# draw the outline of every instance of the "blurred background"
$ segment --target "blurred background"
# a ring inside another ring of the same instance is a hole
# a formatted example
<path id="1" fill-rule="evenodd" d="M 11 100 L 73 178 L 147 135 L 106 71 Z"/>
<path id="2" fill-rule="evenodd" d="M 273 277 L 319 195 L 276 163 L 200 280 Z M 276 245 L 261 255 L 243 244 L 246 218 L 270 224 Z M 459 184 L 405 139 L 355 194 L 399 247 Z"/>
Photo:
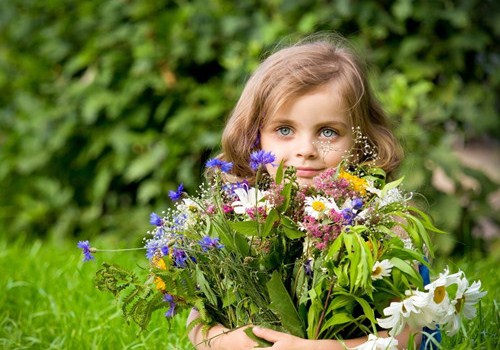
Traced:
<path id="1" fill-rule="evenodd" d="M 397 136 L 403 141 L 407 156 L 400 173 L 406 176 L 406 188 L 423 194 L 437 225 L 450 234 L 436 238 L 439 254 L 446 256 L 461 255 L 471 250 L 487 254 L 499 254 L 500 196 L 500 122 L 499 113 L 500 63 L 500 3 L 493 0 L 386 1 L 224 0 L 105 0 L 17 0 L 0 2 L 0 234 L 10 240 L 21 235 L 55 241 L 87 239 L 107 235 L 129 242 L 140 242 L 148 226 L 149 213 L 169 207 L 167 192 L 182 183 L 192 192 L 201 181 L 204 161 L 218 150 L 222 127 L 250 73 L 262 58 L 279 43 L 320 31 L 337 32 L 351 40 L 365 57 L 370 68 L 372 85 L 397 126 Z"/>
<path id="2" fill-rule="evenodd" d="M 471 281 L 480 279 L 488 293 L 477 317 L 462 328 L 461 335 L 443 343 L 445 349 L 498 349 L 500 279 L 497 271 L 500 260 L 500 2 L 495 0 L 374 1 L 240 0 L 0 0 L 0 267 L 0 349 L 193 349 L 186 336 L 185 314 L 168 322 L 159 311 L 146 332 L 138 334 L 138 328 L 127 324 L 111 295 L 98 292 L 91 281 L 101 263 L 107 260 L 135 270 L 143 278 L 147 263 L 143 251 L 129 254 L 99 253 L 93 263 L 84 263 L 75 242 L 88 239 L 99 248 L 142 247 L 152 211 L 160 212 L 171 205 L 167 193 L 182 183 L 192 193 L 201 182 L 205 160 L 218 152 L 222 128 L 245 82 L 260 60 L 277 46 L 316 32 L 338 32 L 350 40 L 369 64 L 371 83 L 394 123 L 407 155 L 401 170 L 407 189 L 422 194 L 424 208 L 447 234 L 434 237 L 438 257 L 433 264 L 437 272 L 447 265 L 454 271 L 464 269 Z"/>

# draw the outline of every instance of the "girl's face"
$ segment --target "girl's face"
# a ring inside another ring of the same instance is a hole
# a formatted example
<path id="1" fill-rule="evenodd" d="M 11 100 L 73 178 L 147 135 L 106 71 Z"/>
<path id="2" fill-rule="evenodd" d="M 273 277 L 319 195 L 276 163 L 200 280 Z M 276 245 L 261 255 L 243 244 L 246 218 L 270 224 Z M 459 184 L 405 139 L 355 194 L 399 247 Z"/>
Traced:
<path id="1" fill-rule="evenodd" d="M 284 166 L 293 166 L 297 168 L 297 178 L 300 185 L 311 185 L 313 178 L 328 168 L 336 167 L 353 144 L 352 125 L 348 110 L 344 107 L 336 88 L 331 84 L 327 84 L 288 102 L 262 126 L 260 133 L 261 148 L 266 151 L 271 152 L 275 155 L 277 164 L 283 161 Z M 277 166 L 268 165 L 267 170 L 273 177 L 277 170 Z"/>

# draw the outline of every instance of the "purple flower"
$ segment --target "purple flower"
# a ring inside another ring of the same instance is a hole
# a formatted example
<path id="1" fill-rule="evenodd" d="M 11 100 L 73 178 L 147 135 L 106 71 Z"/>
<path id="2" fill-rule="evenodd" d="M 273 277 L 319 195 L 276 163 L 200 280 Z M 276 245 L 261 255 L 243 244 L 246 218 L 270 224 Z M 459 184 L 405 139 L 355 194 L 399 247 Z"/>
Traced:
<path id="1" fill-rule="evenodd" d="M 150 224 L 153 225 L 157 226 L 161 226 L 163 221 L 162 222 L 162 218 L 155 213 L 153 211 L 150 215 Z"/>
<path id="2" fill-rule="evenodd" d="M 174 316 L 175 312 L 175 308 L 176 304 L 172 295 L 167 293 L 164 296 L 163 301 L 169 303 L 169 310 L 165 313 L 165 317 L 170 318 Z"/>
<path id="3" fill-rule="evenodd" d="M 90 247 L 90 244 L 88 240 L 86 241 L 80 241 L 77 243 L 77 247 L 81 249 L 84 255 L 84 259 L 83 260 L 84 262 L 89 261 L 94 259 L 94 257 L 91 253 L 95 252 L 95 249 Z"/>
<path id="4" fill-rule="evenodd" d="M 208 168 L 219 168 L 222 172 L 227 173 L 232 169 L 233 165 L 231 162 L 226 162 L 216 158 L 215 158 L 208 160 L 205 165 Z"/>
<path id="5" fill-rule="evenodd" d="M 275 156 L 270 152 L 263 151 L 263 150 L 253 152 L 250 156 L 250 166 L 254 171 L 258 169 L 260 166 L 264 166 L 268 164 L 272 164 L 275 160 Z"/>
<path id="6" fill-rule="evenodd" d="M 204 252 L 212 248 L 221 249 L 225 246 L 219 243 L 219 238 L 212 238 L 209 236 L 204 236 L 203 239 L 198 242 Z"/>
<path id="7" fill-rule="evenodd" d="M 171 200 L 175 202 L 176 201 L 180 200 L 182 196 L 184 189 L 182 182 L 178 187 L 176 191 L 169 191 L 169 194 L 168 194 Z"/>

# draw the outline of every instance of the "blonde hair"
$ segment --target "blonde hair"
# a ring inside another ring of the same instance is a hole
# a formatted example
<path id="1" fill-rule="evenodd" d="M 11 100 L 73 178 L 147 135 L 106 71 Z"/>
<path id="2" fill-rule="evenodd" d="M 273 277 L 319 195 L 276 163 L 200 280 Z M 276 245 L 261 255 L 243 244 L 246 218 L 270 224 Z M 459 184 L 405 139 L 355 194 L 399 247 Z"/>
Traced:
<path id="1" fill-rule="evenodd" d="M 334 83 L 339 89 L 342 101 L 349 109 L 353 127 L 358 127 L 361 131 L 375 147 L 378 154 L 377 165 L 384 169 L 389 175 L 398 167 L 402 159 L 401 147 L 390 129 L 388 120 L 380 105 L 373 95 L 367 81 L 365 68 L 353 50 L 340 40 L 316 39 L 312 41 L 305 41 L 279 50 L 265 59 L 249 79 L 237 103 L 228 120 L 222 136 L 222 159 L 233 163 L 233 175 L 242 178 L 251 178 L 253 173 L 248 164 L 250 153 L 258 147 L 259 137 L 259 129 L 287 102 L 329 83 Z"/>

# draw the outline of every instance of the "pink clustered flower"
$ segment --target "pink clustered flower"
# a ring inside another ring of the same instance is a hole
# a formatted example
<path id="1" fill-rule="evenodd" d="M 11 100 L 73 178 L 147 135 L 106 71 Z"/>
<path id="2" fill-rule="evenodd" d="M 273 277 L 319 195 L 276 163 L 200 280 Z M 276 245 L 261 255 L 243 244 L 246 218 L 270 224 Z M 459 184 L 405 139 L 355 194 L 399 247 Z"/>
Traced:
<path id="1" fill-rule="evenodd" d="M 340 178 L 336 177 L 336 168 L 331 168 L 326 170 L 315 178 L 314 179 L 314 187 L 325 195 L 333 198 L 336 200 L 342 198 L 351 198 L 360 195 L 354 191 L 350 188 L 350 184 L 348 180 L 344 178 Z"/>
<path id="2" fill-rule="evenodd" d="M 308 235 L 316 240 L 316 249 L 323 250 L 328 247 L 330 243 L 334 241 L 340 234 L 345 224 L 345 220 L 343 214 L 332 209 L 328 215 L 328 221 L 332 220 L 327 224 L 323 223 L 322 220 L 317 220 L 313 217 L 308 215 L 304 216 L 304 220 L 302 222 L 302 226 L 306 231 Z"/>

